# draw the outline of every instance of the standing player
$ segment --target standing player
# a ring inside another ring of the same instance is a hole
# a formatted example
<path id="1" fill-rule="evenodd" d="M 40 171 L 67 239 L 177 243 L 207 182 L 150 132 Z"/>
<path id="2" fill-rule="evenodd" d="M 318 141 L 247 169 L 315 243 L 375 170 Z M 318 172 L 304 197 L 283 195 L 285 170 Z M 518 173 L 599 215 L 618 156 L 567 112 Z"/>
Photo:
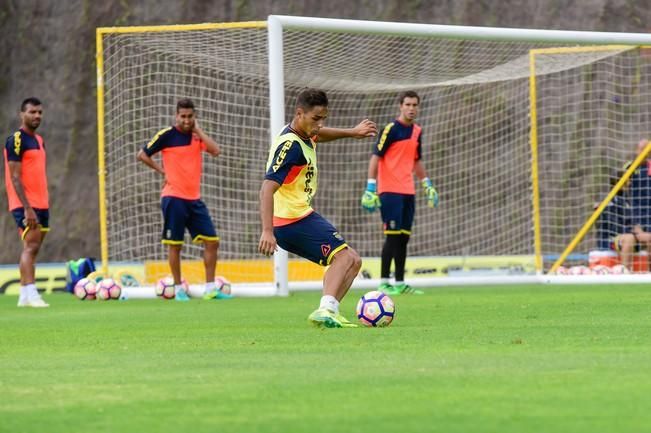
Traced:
<path id="1" fill-rule="evenodd" d="M 185 229 L 189 230 L 193 242 L 204 244 L 204 263 L 206 280 L 205 291 L 205 298 L 225 299 L 231 297 L 216 289 L 214 281 L 219 239 L 206 206 L 200 199 L 200 186 L 202 170 L 202 152 L 205 151 L 214 157 L 220 154 L 219 145 L 201 129 L 196 121 L 194 105 L 190 99 L 182 99 L 177 102 L 175 125 L 159 131 L 149 143 L 137 153 L 137 158 L 152 169 L 164 176 L 165 182 L 161 194 L 161 205 L 164 222 L 162 243 L 168 245 L 168 259 L 175 286 L 175 300 L 186 301 L 190 299 L 182 286 L 181 267 L 181 250 L 183 245 Z M 158 152 L 162 153 L 162 167 L 150 157 Z"/>
<path id="2" fill-rule="evenodd" d="M 376 135 L 377 130 L 373 122 L 365 120 L 352 129 L 323 128 L 328 112 L 328 100 L 324 91 L 308 88 L 300 92 L 297 98 L 294 117 L 290 124 L 284 127 L 271 147 L 266 168 L 266 174 L 260 191 L 262 230 L 258 251 L 266 255 L 273 254 L 277 245 L 291 252 L 323 266 L 329 266 L 324 276 L 322 297 L 319 308 L 309 315 L 308 320 L 317 326 L 334 327 L 356 327 L 339 313 L 339 304 L 349 289 L 361 266 L 360 256 L 345 241 L 341 234 L 310 206 L 317 189 L 317 172 L 316 143 L 347 137 L 362 138 Z"/>
<path id="3" fill-rule="evenodd" d="M 23 243 L 23 247 L 19 264 L 21 286 L 18 307 L 48 307 L 39 294 L 35 285 L 35 262 L 46 233 L 49 229 L 49 203 L 46 168 L 46 151 L 42 137 L 35 132 L 41 122 L 43 110 L 41 101 L 33 96 L 22 101 L 20 111 L 21 127 L 7 139 L 4 151 L 5 161 L 5 181 L 8 197 L 9 209 L 14 217 Z"/>
<path id="4" fill-rule="evenodd" d="M 380 207 L 386 237 L 381 256 L 381 282 L 379 290 L 391 294 L 420 294 L 424 292 L 412 288 L 404 282 L 404 274 L 408 243 L 410 238 L 415 209 L 415 190 L 413 174 L 417 176 L 423 186 L 429 207 L 438 207 L 439 197 L 421 162 L 421 127 L 413 121 L 417 117 L 420 99 L 415 91 L 405 91 L 399 95 L 399 105 L 400 115 L 396 120 L 386 125 L 376 144 L 369 163 L 367 188 L 362 197 L 360 204 L 371 213 Z M 390 270 L 392 259 L 395 264 L 395 287 L 389 283 Z"/>

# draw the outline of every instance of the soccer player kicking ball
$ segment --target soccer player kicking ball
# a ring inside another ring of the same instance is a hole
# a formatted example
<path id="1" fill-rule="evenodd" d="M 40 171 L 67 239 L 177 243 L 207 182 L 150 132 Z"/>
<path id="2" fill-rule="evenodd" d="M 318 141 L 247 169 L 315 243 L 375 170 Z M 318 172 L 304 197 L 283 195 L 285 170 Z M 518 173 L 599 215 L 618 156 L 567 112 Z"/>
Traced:
<path id="1" fill-rule="evenodd" d="M 381 282 L 379 290 L 391 295 L 406 294 L 423 294 L 423 292 L 412 288 L 404 282 L 404 274 L 407 251 L 415 210 L 415 189 L 413 175 L 417 176 L 421 183 L 429 206 L 438 207 L 439 197 L 421 162 L 421 127 L 413 121 L 417 117 L 420 100 L 418 94 L 413 91 L 404 91 L 399 98 L 400 115 L 396 120 L 386 125 L 376 144 L 369 163 L 367 188 L 361 199 L 362 206 L 371 213 L 380 207 L 386 237 L 381 256 Z M 395 287 L 389 281 L 391 262 L 395 261 Z"/>
<path id="2" fill-rule="evenodd" d="M 328 113 L 328 100 L 324 91 L 308 88 L 300 92 L 297 98 L 294 117 L 290 124 L 284 127 L 271 147 L 266 168 L 266 174 L 260 192 L 260 209 L 262 224 L 262 232 L 259 243 L 259 251 L 268 256 L 273 254 L 277 244 L 286 250 L 323 266 L 330 266 L 324 275 L 322 296 L 319 308 L 309 315 L 308 320 L 314 325 L 332 328 L 357 327 L 339 313 L 339 304 L 349 289 L 361 266 L 361 259 L 358 253 L 348 245 L 335 227 L 311 208 L 311 202 L 317 190 L 317 172 L 316 143 L 347 137 L 361 138 L 375 136 L 377 131 L 375 124 L 367 118 L 351 129 L 324 128 L 324 123 Z"/>
<path id="3" fill-rule="evenodd" d="M 181 251 L 184 241 L 184 235 L 186 227 L 191 234 L 193 243 L 204 243 L 204 261 L 206 281 L 204 299 L 227 299 L 232 297 L 216 289 L 214 281 L 219 239 L 207 208 L 200 198 L 200 188 L 202 169 L 202 152 L 206 152 L 215 157 L 221 153 L 218 144 L 200 128 L 196 120 L 194 103 L 189 99 L 182 99 L 177 102 L 175 124 L 158 132 L 154 137 L 137 155 L 137 159 L 164 177 L 165 183 L 161 193 L 161 206 L 164 222 L 162 243 L 168 245 L 168 259 L 175 286 L 175 299 L 179 301 L 188 301 L 189 297 L 182 284 L 181 269 Z M 158 152 L 162 153 L 163 167 L 153 160 L 152 156 Z"/>

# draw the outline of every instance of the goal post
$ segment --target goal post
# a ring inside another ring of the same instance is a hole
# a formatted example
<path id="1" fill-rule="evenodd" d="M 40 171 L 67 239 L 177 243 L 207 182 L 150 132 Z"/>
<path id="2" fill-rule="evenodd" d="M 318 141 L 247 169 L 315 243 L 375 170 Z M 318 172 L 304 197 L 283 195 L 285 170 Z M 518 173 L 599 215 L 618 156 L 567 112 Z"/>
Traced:
<path id="1" fill-rule="evenodd" d="M 160 244 L 161 217 L 158 205 L 160 179 L 135 161 L 135 153 L 160 129 L 171 124 L 176 100 L 187 96 L 195 101 L 201 126 L 222 145 L 223 156 L 205 159 L 202 193 L 221 237 L 218 272 L 237 283 L 265 285 L 281 296 L 298 289 L 319 287 L 323 269 L 280 251 L 271 261 L 256 253 L 259 234 L 258 192 L 270 143 L 291 117 L 295 96 L 305 86 L 323 88 L 330 99 L 329 125 L 348 128 L 369 117 L 381 128 L 398 115 L 397 93 L 413 89 L 422 96 L 418 122 L 423 128 L 423 162 L 441 194 L 441 204 L 435 211 L 426 207 L 422 196 L 417 195 L 416 217 L 409 249 L 407 280 L 414 286 L 430 286 L 460 282 L 500 283 L 543 280 L 593 212 L 591 202 L 602 201 L 609 191 L 608 176 L 633 156 L 635 137 L 651 133 L 651 120 L 644 114 L 651 105 L 647 73 L 648 57 L 640 47 L 651 45 L 651 35 L 639 34 L 508 29 L 363 21 L 271 15 L 265 22 L 170 26 L 102 28 L 97 30 L 98 135 L 102 264 L 105 273 L 114 261 L 146 262 L 147 269 L 166 272 L 166 253 Z M 365 213 L 358 205 L 374 140 L 347 140 L 319 145 L 320 189 L 314 200 L 317 211 L 330 220 L 364 259 L 363 274 L 354 287 L 374 287 L 379 276 L 379 257 L 383 241 L 379 215 Z M 192 266 L 192 279 L 201 280 L 201 249 L 188 243 L 183 252 L 183 262 Z M 576 244 L 570 259 L 586 255 L 595 240 L 591 234 Z"/>

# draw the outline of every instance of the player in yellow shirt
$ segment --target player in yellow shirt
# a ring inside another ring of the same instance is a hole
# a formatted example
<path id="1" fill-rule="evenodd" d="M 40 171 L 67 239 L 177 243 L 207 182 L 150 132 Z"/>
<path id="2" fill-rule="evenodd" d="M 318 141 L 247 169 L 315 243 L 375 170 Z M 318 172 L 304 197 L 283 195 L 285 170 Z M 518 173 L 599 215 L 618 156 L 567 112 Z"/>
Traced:
<path id="1" fill-rule="evenodd" d="M 323 266 L 329 266 L 324 276 L 323 294 L 319 306 L 307 319 L 316 326 L 335 327 L 356 327 L 339 313 L 339 304 L 348 291 L 361 266 L 361 259 L 358 253 L 348 245 L 336 228 L 311 207 L 311 202 L 317 190 L 317 168 L 316 143 L 347 137 L 361 138 L 375 136 L 377 132 L 376 124 L 366 119 L 351 129 L 325 128 L 324 123 L 328 113 L 328 99 L 324 91 L 309 88 L 300 92 L 297 98 L 294 118 L 277 137 L 269 152 L 266 174 L 260 192 L 260 210 L 262 222 L 262 232 L 259 243 L 259 251 L 267 256 L 273 254 L 277 244 L 286 250 Z"/>

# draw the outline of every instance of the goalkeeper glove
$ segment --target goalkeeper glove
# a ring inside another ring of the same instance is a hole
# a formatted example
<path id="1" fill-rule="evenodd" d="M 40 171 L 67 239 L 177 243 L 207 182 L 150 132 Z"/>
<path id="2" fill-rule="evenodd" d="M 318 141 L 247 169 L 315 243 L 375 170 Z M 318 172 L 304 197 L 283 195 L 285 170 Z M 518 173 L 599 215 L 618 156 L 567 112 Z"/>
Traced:
<path id="1" fill-rule="evenodd" d="M 437 207 L 439 202 L 439 196 L 438 192 L 434 186 L 433 187 L 432 181 L 428 178 L 424 178 L 422 181 L 422 186 L 423 186 L 427 201 L 429 207 Z"/>
<path id="2" fill-rule="evenodd" d="M 363 195 L 361 199 L 361 206 L 369 212 L 373 212 L 382 205 L 381 204 L 378 196 L 376 193 L 376 179 L 369 179 L 367 183 L 367 188 Z"/>

